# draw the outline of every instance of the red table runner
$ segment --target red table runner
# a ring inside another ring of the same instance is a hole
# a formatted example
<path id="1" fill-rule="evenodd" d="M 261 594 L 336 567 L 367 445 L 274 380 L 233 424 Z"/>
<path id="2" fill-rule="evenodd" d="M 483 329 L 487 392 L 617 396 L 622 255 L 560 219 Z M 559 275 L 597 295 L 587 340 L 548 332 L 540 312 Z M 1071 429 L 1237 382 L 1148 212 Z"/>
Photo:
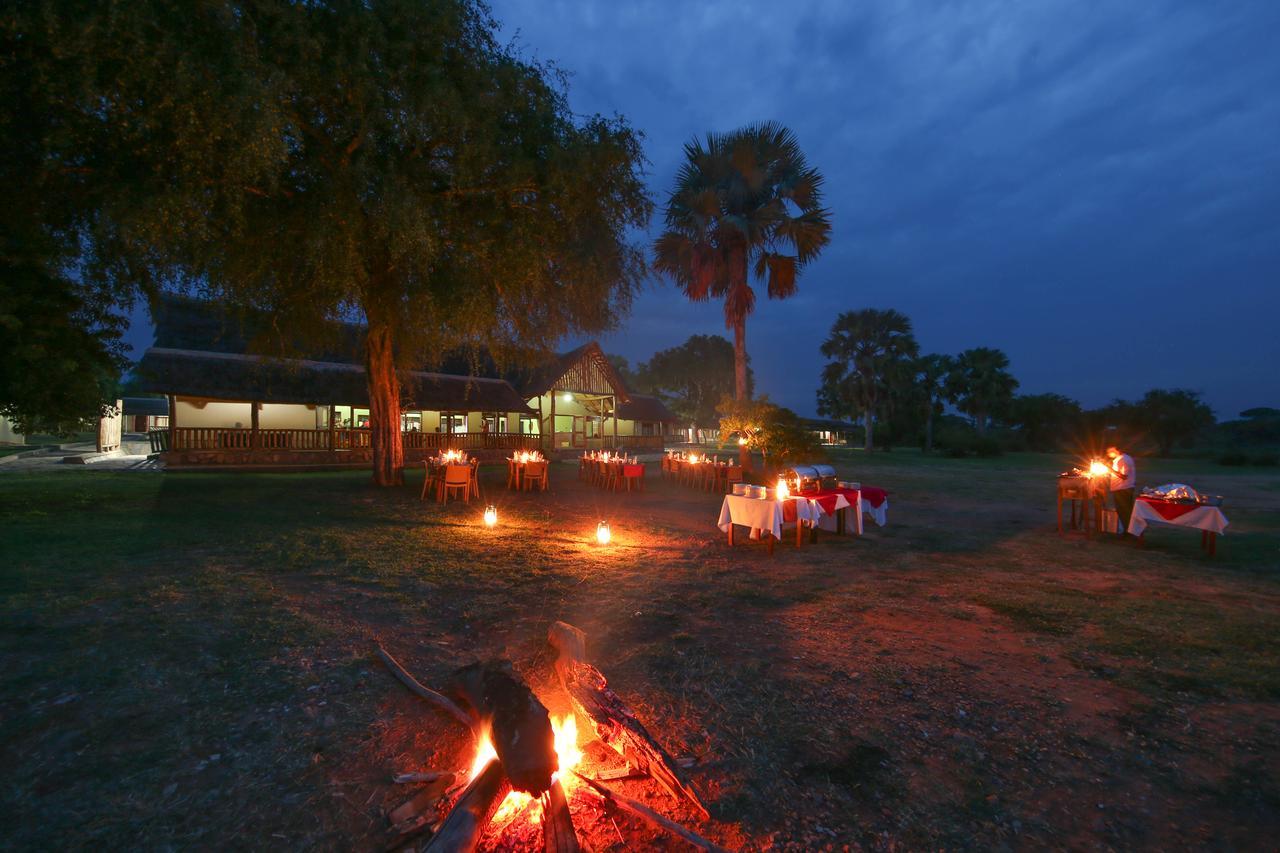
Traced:
<path id="1" fill-rule="evenodd" d="M 843 494 L 851 506 L 856 506 L 858 497 L 860 491 L 863 501 L 874 508 L 881 507 L 888 496 L 885 490 L 874 487 L 863 486 L 861 490 L 842 488 L 798 493 L 800 496 L 817 501 L 827 515 L 834 514 L 836 500 L 839 495 Z"/>
<path id="2" fill-rule="evenodd" d="M 1159 515 L 1167 521 L 1171 521 L 1197 508 L 1200 504 L 1160 500 L 1143 496 L 1137 498 L 1143 501 L 1153 508 Z"/>

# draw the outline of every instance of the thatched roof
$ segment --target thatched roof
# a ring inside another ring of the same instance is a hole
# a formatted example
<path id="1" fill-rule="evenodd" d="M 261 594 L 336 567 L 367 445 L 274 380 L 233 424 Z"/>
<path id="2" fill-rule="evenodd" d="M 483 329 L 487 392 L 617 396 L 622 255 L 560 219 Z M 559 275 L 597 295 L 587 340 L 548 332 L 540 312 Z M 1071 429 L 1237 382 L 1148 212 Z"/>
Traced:
<path id="1" fill-rule="evenodd" d="M 123 407 L 122 414 L 127 417 L 136 416 L 168 416 L 168 401 L 161 397 L 123 397 L 122 401 Z"/>
<path id="2" fill-rule="evenodd" d="M 679 421 L 678 417 L 669 410 L 659 398 L 645 395 L 631 394 L 629 401 L 620 403 L 618 407 L 618 417 L 625 420 L 649 422 L 663 422 L 674 423 Z"/>
<path id="3" fill-rule="evenodd" d="M 591 341 L 575 349 L 558 355 L 548 362 L 530 371 L 523 377 L 512 381 L 528 399 L 552 391 L 561 379 L 579 366 L 594 366 L 603 374 L 619 401 L 626 402 L 631 397 L 621 378 L 597 342 Z M 574 388 L 573 390 L 591 390 Z"/>
<path id="4" fill-rule="evenodd" d="M 324 403 L 365 406 L 369 404 L 365 373 L 360 365 L 297 359 L 271 359 L 235 353 L 207 352 L 154 347 L 148 350 L 136 370 L 146 391 L 215 399 L 308 404 Z M 501 380 L 455 376 L 417 371 L 402 371 L 402 404 L 405 408 L 447 411 L 533 412 L 509 383 Z"/>

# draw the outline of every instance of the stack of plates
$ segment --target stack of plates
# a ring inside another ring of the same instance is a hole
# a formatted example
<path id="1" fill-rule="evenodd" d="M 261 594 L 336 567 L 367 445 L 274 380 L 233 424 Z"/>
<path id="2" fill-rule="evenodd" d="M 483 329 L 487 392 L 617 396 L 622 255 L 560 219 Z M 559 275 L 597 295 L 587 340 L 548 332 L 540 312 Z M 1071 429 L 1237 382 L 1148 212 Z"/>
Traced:
<path id="1" fill-rule="evenodd" d="M 861 484 L 859 482 L 851 481 L 844 481 L 842 480 L 838 482 L 841 488 L 857 490 L 861 489 Z"/>
<path id="2" fill-rule="evenodd" d="M 744 496 L 747 492 L 747 484 L 738 482 L 740 483 L 734 483 L 732 487 L 733 491 L 732 493 L 737 496 Z"/>

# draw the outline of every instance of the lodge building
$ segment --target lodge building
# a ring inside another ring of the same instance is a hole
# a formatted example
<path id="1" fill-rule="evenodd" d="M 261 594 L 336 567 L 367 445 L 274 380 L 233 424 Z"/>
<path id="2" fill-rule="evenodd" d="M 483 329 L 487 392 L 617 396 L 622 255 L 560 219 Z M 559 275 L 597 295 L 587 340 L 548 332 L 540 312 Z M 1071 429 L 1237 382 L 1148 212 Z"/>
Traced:
<path id="1" fill-rule="evenodd" d="M 367 388 L 364 367 L 354 355 L 360 327 L 344 327 L 336 337 L 348 342 L 314 357 L 265 357 L 252 352 L 253 324 L 211 302 L 166 295 L 155 309 L 156 339 L 136 368 L 144 390 L 165 396 L 168 421 L 149 432 L 153 450 L 163 453 L 168 466 L 176 468 L 216 465 L 322 466 L 367 465 L 371 455 Z M 462 449 L 484 457 L 499 457 L 520 449 L 539 449 L 549 453 L 595 448 L 662 449 L 665 435 L 674 432 L 677 419 L 659 399 L 629 392 L 597 343 L 591 342 L 531 368 L 500 372 L 488 358 L 446 359 L 446 372 L 402 371 L 401 430 L 406 462 L 415 462 L 442 449 Z M 470 369 L 447 372 L 450 365 L 466 364 Z"/>

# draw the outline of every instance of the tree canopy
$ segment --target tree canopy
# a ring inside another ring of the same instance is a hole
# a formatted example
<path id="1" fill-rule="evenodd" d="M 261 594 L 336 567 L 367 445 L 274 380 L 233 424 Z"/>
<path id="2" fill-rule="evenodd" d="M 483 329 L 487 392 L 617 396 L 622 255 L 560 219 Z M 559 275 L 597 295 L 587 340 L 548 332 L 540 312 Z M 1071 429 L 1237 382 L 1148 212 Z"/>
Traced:
<path id="1" fill-rule="evenodd" d="M 717 408 L 723 397 L 734 393 L 735 377 L 734 349 L 729 341 L 717 335 L 692 335 L 680 346 L 659 351 L 640 367 L 638 378 L 639 387 L 659 395 L 681 419 L 704 429 L 718 421 Z M 753 378 L 748 364 L 748 393 L 751 388 Z"/>
<path id="2" fill-rule="evenodd" d="M 1007 355 L 998 349 L 979 347 L 966 350 L 955 357 L 947 384 L 948 395 L 958 409 L 973 418 L 979 434 L 984 434 L 991 417 L 1006 414 L 1019 383 L 1008 370 L 1010 363 Z"/>
<path id="3" fill-rule="evenodd" d="M 339 0 L 302 4 L 280 0 L 226 0 L 182 9 L 152 0 L 132 5 L 52 3 L 25 10 L 6 32 L 27 66 L 17 73 L 7 66 L 5 86 L 20 89 L 24 113 L 36 116 L 41 179 L 23 186 L 51 192 L 46 230 L 66 237 L 63 255 L 84 259 L 88 280 L 121 290 L 133 281 L 150 288 L 177 282 L 269 312 L 289 338 L 316 336 L 334 319 L 363 318 L 377 482 L 395 483 L 400 477 L 399 369 L 458 345 L 483 346 L 501 359 L 521 347 L 549 350 L 564 334 L 607 330 L 625 310 L 644 273 L 643 254 L 626 240 L 627 230 L 645 225 L 650 209 L 641 178 L 642 156 L 638 135 L 620 118 L 578 117 L 568 108 L 562 76 L 552 67 L 527 61 L 496 41 L 496 23 L 479 0 Z"/>
<path id="4" fill-rule="evenodd" d="M 822 355 L 831 360 L 823 370 L 823 379 L 818 398 L 819 412 L 834 417 L 862 417 L 864 425 L 864 448 L 870 451 L 873 443 L 873 422 L 881 404 L 889 402 L 891 378 L 906 378 L 902 370 L 919 353 L 910 318 L 895 309 L 868 309 L 840 313 L 821 349 Z"/>

